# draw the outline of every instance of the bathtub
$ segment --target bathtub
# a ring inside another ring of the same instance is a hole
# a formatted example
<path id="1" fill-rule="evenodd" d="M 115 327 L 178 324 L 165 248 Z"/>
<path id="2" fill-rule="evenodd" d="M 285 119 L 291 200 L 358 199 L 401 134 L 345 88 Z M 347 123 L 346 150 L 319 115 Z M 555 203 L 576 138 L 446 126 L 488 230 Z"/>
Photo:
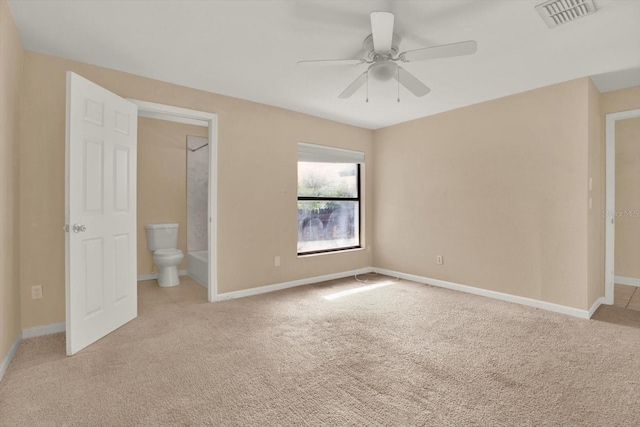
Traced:
<path id="1" fill-rule="evenodd" d="M 208 288 L 208 251 L 198 251 L 194 252 L 187 252 L 187 272 L 190 277 L 194 279 L 202 285 Z"/>

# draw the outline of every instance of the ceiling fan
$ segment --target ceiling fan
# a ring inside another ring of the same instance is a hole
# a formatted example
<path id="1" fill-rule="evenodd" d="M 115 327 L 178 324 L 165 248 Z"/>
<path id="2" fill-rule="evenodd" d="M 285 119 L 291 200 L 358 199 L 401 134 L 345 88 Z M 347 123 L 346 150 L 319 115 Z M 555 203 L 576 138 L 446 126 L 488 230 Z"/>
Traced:
<path id="1" fill-rule="evenodd" d="M 351 97 L 357 90 L 365 84 L 370 76 L 379 81 L 387 81 L 394 78 L 403 86 L 416 96 L 420 97 L 429 93 L 430 89 L 413 75 L 400 66 L 397 62 L 411 62 L 432 59 L 473 54 L 477 51 L 477 43 L 473 40 L 399 52 L 400 37 L 394 33 L 394 15 L 389 12 L 372 12 L 370 16 L 372 33 L 363 41 L 364 57 L 355 59 L 345 59 L 311 60 L 299 61 L 297 65 L 356 65 L 369 64 L 368 68 L 353 81 L 338 97 L 343 99 Z"/>

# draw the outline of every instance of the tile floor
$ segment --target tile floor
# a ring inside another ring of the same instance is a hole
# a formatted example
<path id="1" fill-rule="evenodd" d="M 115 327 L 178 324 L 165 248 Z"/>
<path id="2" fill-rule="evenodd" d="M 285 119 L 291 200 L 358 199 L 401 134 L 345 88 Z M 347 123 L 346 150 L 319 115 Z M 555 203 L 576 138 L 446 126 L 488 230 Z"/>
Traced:
<path id="1" fill-rule="evenodd" d="M 179 307 L 184 307 L 207 302 L 207 289 L 193 279 L 188 276 L 180 276 L 181 284 L 173 287 L 163 288 L 158 285 L 156 280 L 138 281 L 138 314 L 141 315 L 147 313 Z"/>
<path id="2" fill-rule="evenodd" d="M 617 306 L 640 311 L 640 289 L 639 287 L 616 284 L 614 286 L 614 305 Z"/>

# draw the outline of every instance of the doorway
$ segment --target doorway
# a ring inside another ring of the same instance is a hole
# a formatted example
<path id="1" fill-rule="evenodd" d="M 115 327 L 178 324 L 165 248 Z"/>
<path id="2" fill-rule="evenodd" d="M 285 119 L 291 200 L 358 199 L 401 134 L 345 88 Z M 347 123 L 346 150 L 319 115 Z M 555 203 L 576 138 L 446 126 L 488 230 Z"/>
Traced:
<path id="1" fill-rule="evenodd" d="M 67 80 L 65 153 L 65 324 L 67 355 L 72 355 L 137 317 L 136 239 L 137 229 L 137 138 L 138 116 L 147 117 L 170 121 L 207 126 L 210 145 L 208 219 L 207 239 L 209 246 L 207 301 L 217 301 L 216 251 L 217 156 L 217 118 L 215 114 L 142 101 L 125 99 L 69 70 Z"/>
<path id="2" fill-rule="evenodd" d="M 605 304 L 616 305 L 640 309 L 640 109 L 606 114 L 606 203 L 605 284 Z"/>
<path id="3" fill-rule="evenodd" d="M 217 115 L 210 113 L 132 99 L 127 99 L 138 106 L 138 116 L 187 124 L 208 127 L 208 138 L 209 144 L 208 148 L 209 160 L 208 186 L 209 190 L 208 205 L 208 231 L 207 235 L 208 245 L 208 289 L 207 293 L 209 302 L 217 301 L 217 268 L 216 221 L 217 187 Z"/>

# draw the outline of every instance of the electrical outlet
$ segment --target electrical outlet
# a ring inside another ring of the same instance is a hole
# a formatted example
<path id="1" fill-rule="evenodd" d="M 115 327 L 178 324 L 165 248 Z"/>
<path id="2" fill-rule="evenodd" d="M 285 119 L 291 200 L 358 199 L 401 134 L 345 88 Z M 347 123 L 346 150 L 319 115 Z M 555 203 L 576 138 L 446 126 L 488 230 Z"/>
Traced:
<path id="1" fill-rule="evenodd" d="M 443 256 L 441 255 L 437 255 L 436 260 L 438 265 L 442 265 L 443 263 Z"/>
<path id="2" fill-rule="evenodd" d="M 281 263 L 281 261 L 280 256 L 276 256 L 274 259 L 274 263 L 275 267 L 279 267 Z"/>
<path id="3" fill-rule="evenodd" d="M 41 299 L 43 295 L 42 289 L 42 285 L 31 286 L 31 291 L 32 299 Z"/>

